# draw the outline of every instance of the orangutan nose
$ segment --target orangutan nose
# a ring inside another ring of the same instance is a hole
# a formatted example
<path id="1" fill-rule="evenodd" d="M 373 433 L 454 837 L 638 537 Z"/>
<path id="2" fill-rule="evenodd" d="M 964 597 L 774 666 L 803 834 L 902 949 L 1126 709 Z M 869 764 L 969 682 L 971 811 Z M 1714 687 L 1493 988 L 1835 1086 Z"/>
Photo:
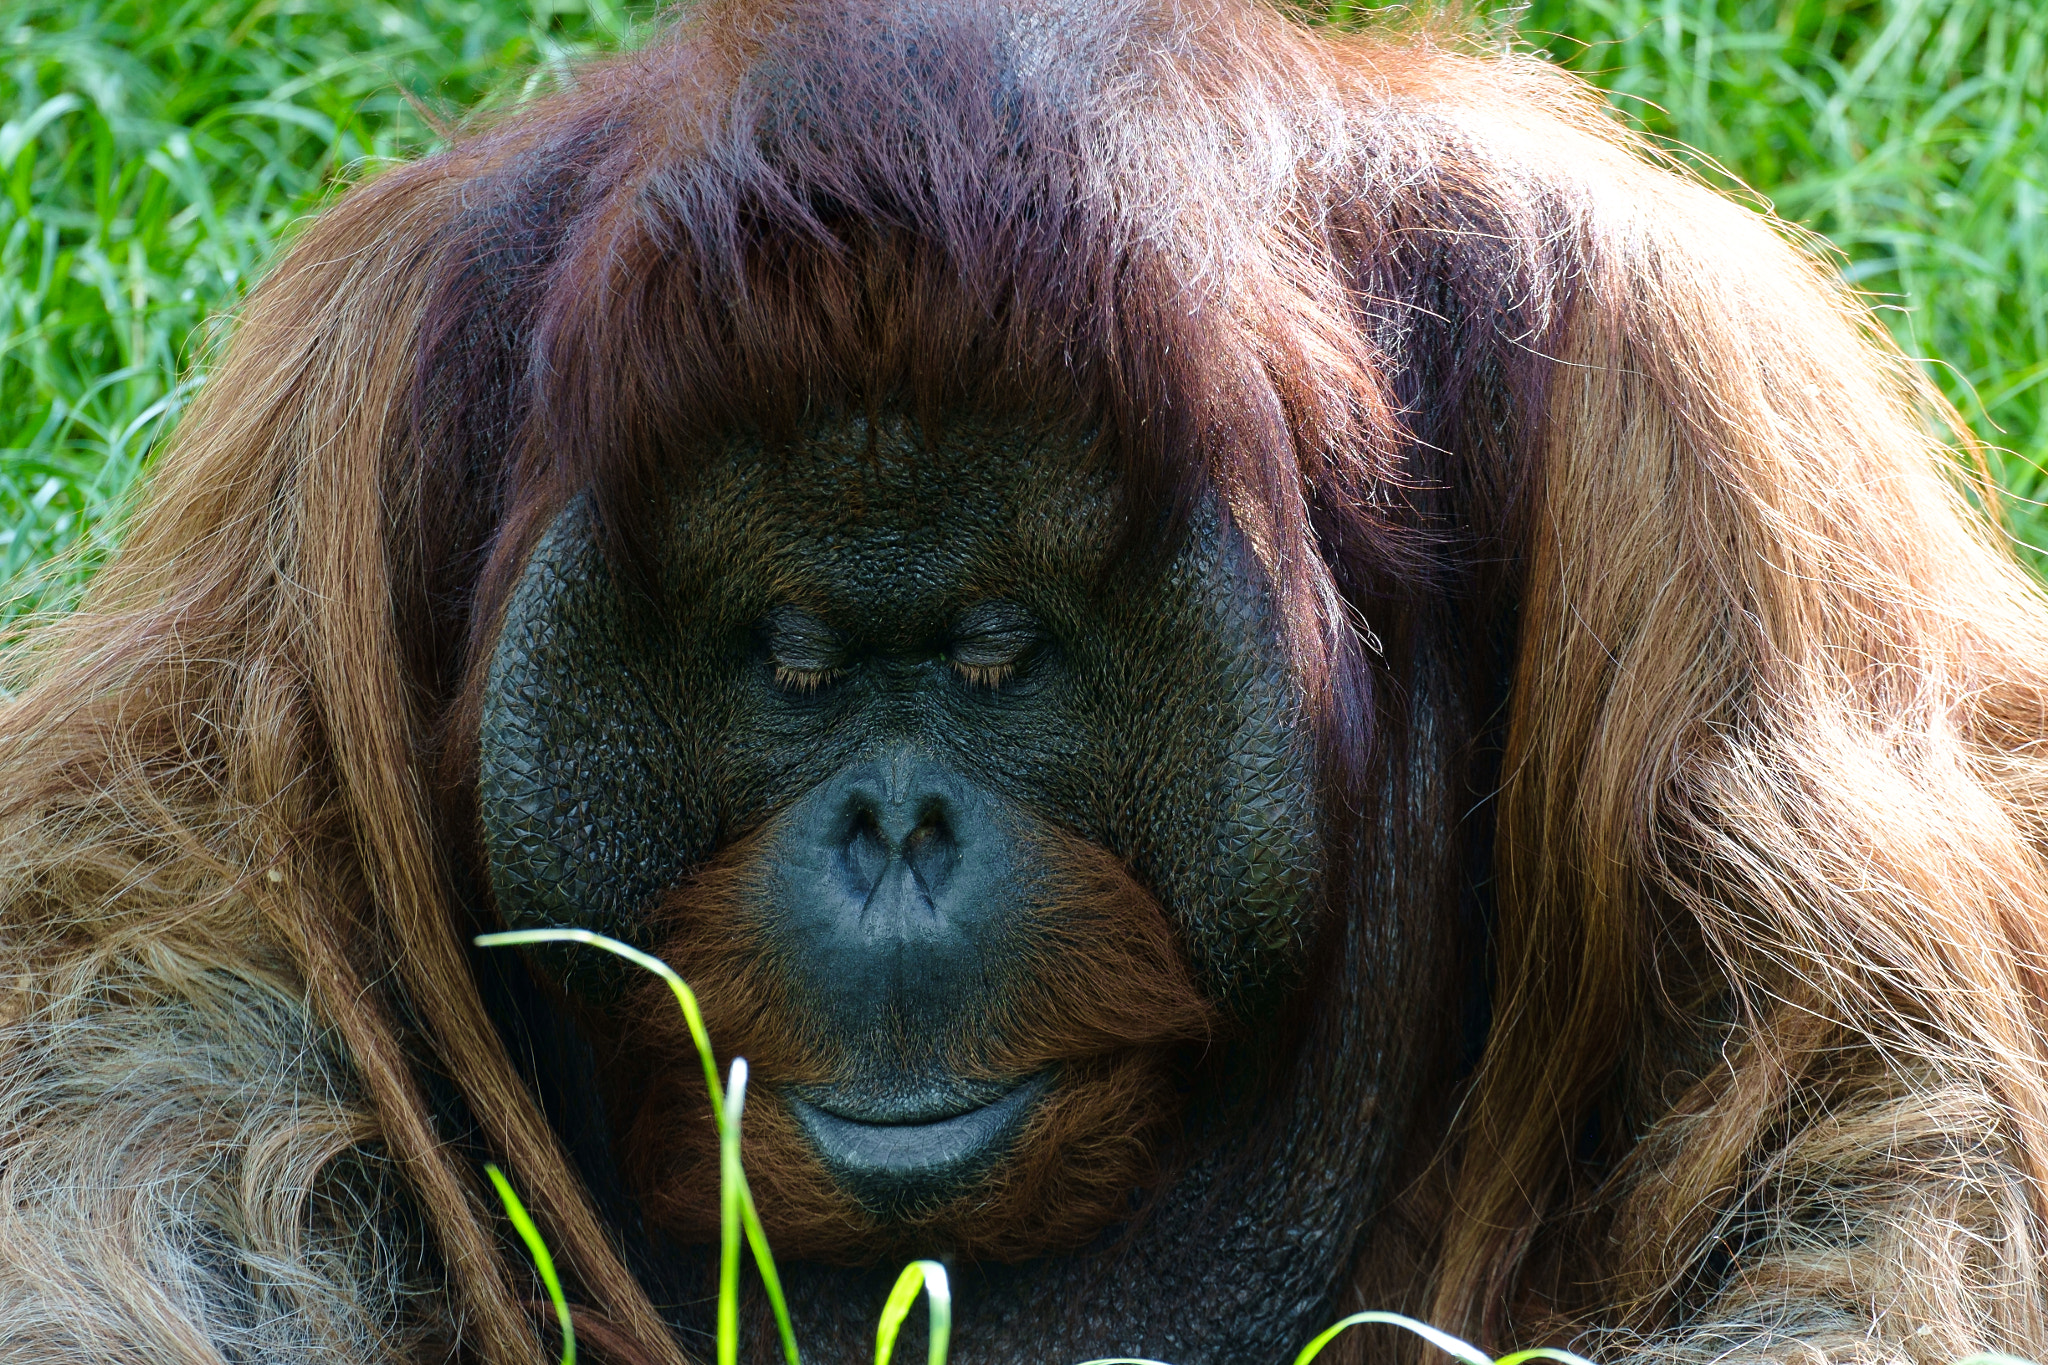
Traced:
<path id="1" fill-rule="evenodd" d="M 851 784 L 846 809 L 848 831 L 842 857 L 848 893 L 861 899 L 863 923 L 870 933 L 907 929 L 914 920 L 935 918 L 961 852 L 953 830 L 955 816 L 949 795 L 935 784 L 923 790 L 897 790 L 892 799 L 890 784 L 862 781 Z"/>
<path id="2" fill-rule="evenodd" d="M 964 1021 L 983 987 L 1014 957 L 1013 934 L 1021 900 L 1016 870 L 1024 861 L 1009 822 L 1001 819 L 999 801 L 943 761 L 905 746 L 855 763 L 810 792 L 782 826 L 769 856 L 777 890 L 769 911 L 768 936 L 798 993 L 818 1012 L 814 1017 L 841 1037 L 870 1035 L 882 1016 L 941 1032 Z"/>

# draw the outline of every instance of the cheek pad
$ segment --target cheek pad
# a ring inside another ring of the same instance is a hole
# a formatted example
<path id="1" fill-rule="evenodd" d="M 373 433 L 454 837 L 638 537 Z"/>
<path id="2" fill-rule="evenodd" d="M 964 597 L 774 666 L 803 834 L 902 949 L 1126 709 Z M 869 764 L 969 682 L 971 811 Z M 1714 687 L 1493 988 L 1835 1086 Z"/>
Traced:
<path id="1" fill-rule="evenodd" d="M 1115 796 L 1102 813 L 1105 841 L 1152 888 L 1177 922 L 1205 993 L 1240 1018 L 1263 1013 L 1290 987 L 1300 971 L 1320 893 L 1323 858 L 1313 735 L 1257 569 L 1237 534 L 1222 525 L 1211 505 L 1196 520 L 1188 541 L 1148 592 L 1107 596 L 1102 607 L 1113 620 L 1095 643 L 1101 651 L 1084 666 L 1096 676 L 1093 728 L 1103 742 L 1100 787 Z"/>
<path id="2" fill-rule="evenodd" d="M 690 764 L 692 750 L 659 700 L 678 693 L 661 644 L 672 630 L 648 604 L 632 603 L 618 590 L 595 542 L 588 505 L 579 498 L 543 536 L 512 596 L 489 669 L 479 735 L 479 810 L 492 891 L 505 922 L 511 928 L 576 927 L 641 943 L 642 911 L 649 901 L 715 850 L 720 824 L 711 786 Z M 576 972 L 609 978 L 607 954 L 579 953 L 558 958 Z"/>

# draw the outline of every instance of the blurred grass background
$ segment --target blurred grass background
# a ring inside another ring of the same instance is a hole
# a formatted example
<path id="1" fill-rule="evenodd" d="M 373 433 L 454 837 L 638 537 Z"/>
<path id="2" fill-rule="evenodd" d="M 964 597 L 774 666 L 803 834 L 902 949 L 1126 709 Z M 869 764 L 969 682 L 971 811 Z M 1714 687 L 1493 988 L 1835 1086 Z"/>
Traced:
<path id="1" fill-rule="evenodd" d="M 324 0 L 0 0 L 0 620 L 65 605 L 111 544 L 127 494 L 202 376 L 209 337 L 283 239 L 345 183 L 435 145 L 431 123 L 565 79 L 568 59 L 644 31 L 645 10 L 623 11 L 604 0 L 420 0 L 403 6 Z M 2048 0 L 1476 0 L 1474 16 L 1608 88 L 1622 115 L 1720 177 L 1732 176 L 1841 249 L 1846 271 L 1985 439 L 2008 489 L 2007 522 L 2021 542 L 2048 547 L 2048 521 L 2027 501 L 2042 494 L 2048 432 Z"/>

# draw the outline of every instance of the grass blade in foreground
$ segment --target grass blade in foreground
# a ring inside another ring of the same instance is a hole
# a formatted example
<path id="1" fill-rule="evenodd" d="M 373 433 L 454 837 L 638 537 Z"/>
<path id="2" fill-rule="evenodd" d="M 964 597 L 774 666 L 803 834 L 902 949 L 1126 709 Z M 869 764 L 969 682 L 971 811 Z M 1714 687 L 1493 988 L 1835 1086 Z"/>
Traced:
<path id="1" fill-rule="evenodd" d="M 720 1128 L 721 1238 L 719 1293 L 716 1332 L 718 1365 L 737 1365 L 738 1349 L 739 1251 L 741 1221 L 741 1190 L 745 1187 L 740 1152 L 740 1128 L 748 1071 L 745 1058 L 733 1059 Z"/>
<path id="2" fill-rule="evenodd" d="M 802 1365 L 780 1278 L 739 1159 L 738 1104 L 734 1105 L 729 1123 L 726 1094 L 718 1079 L 714 1052 L 694 992 L 665 962 L 628 944 L 592 931 L 573 929 L 543 929 L 488 933 L 475 936 L 475 945 L 488 948 L 551 943 L 571 943 L 597 947 L 634 963 L 665 981 L 676 998 L 698 1052 L 721 1141 L 721 1246 L 735 1246 L 734 1221 L 743 1229 L 774 1313 L 787 1365 Z M 724 1294 L 725 1273 L 722 1249 L 720 1321 L 722 1364 L 734 1358 L 723 1353 L 724 1324 L 730 1312 L 736 1333 L 737 1289 L 735 1258 L 732 1295 Z M 743 1061 L 735 1059 L 735 1087 L 743 1092 L 745 1072 Z"/>
<path id="3" fill-rule="evenodd" d="M 936 1261 L 918 1260 L 905 1266 L 886 1301 L 878 1326 L 875 1365 L 888 1365 L 901 1327 L 921 1287 L 927 1293 L 929 1310 L 928 1365 L 945 1365 L 950 1337 L 951 1304 L 949 1279 L 943 1266 Z"/>
<path id="4" fill-rule="evenodd" d="M 1564 1365 L 1591 1365 L 1582 1357 L 1557 1348 L 1536 1348 L 1512 1353 L 1495 1360 L 1476 1347 L 1448 1333 L 1401 1314 L 1386 1312 L 1361 1312 L 1345 1317 L 1313 1338 L 1295 1358 L 1294 1365 L 1307 1365 L 1335 1338 L 1350 1327 L 1371 1324 L 1393 1325 L 1414 1333 L 1468 1365 L 1523 1365 L 1537 1359 L 1556 1361 Z"/>
<path id="5" fill-rule="evenodd" d="M 1313 1338 L 1296 1357 L 1293 1365 L 1307 1365 L 1335 1338 L 1350 1327 L 1371 1324 L 1395 1325 L 1414 1332 L 1449 1354 L 1470 1365 L 1495 1365 L 1491 1358 L 1474 1346 L 1445 1332 L 1402 1315 L 1386 1312 L 1362 1312 L 1345 1317 Z"/>
<path id="6" fill-rule="evenodd" d="M 575 1365 L 577 1353 L 572 1317 L 549 1251 L 536 1226 L 505 1175 L 496 1165 L 487 1163 L 484 1169 L 495 1188 L 511 1222 L 525 1244 L 546 1289 L 557 1316 L 563 1341 L 561 1365 Z"/>
<path id="7" fill-rule="evenodd" d="M 1582 1357 L 1562 1349 L 1545 1347 L 1518 1351 L 1493 1360 L 1476 1347 L 1448 1333 L 1401 1314 L 1375 1311 L 1358 1313 L 1345 1317 L 1313 1338 L 1295 1358 L 1293 1365 L 1308 1365 L 1335 1338 L 1350 1327 L 1371 1324 L 1393 1325 L 1413 1332 L 1467 1365 L 1523 1365 L 1536 1360 L 1556 1361 L 1563 1365 L 1592 1365 Z M 1086 1361 L 1082 1365 L 1166 1365 L 1162 1361 L 1119 1357 Z M 2001 1361 L 1989 1365 L 2005 1365 Z"/>

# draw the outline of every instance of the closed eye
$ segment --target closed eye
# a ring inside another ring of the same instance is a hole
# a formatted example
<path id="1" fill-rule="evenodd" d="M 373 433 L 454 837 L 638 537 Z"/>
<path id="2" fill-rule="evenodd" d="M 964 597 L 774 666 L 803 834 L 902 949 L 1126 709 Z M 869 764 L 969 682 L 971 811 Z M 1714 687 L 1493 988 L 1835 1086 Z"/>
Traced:
<path id="1" fill-rule="evenodd" d="M 768 656 L 773 668 L 773 681 L 778 688 L 799 693 L 814 693 L 839 680 L 846 672 L 847 654 L 845 644 L 836 631 L 814 616 L 793 607 L 781 607 L 772 613 L 765 623 Z"/>
<path id="2" fill-rule="evenodd" d="M 995 689 L 1002 687 L 1040 644 L 1044 636 L 1035 619 L 1014 604 L 1003 602 L 984 602 L 968 609 L 955 624 L 946 658 L 958 676 L 973 686 Z"/>

